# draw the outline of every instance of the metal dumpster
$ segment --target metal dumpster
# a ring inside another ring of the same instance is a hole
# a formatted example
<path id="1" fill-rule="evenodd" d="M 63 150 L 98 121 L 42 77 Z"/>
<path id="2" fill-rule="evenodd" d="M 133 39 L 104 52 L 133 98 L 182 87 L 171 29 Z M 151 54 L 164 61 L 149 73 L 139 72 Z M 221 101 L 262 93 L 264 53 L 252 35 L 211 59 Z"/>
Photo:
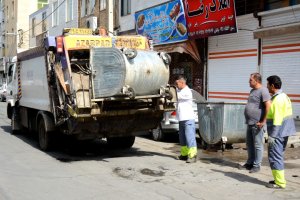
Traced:
<path id="1" fill-rule="evenodd" d="M 214 144 L 221 143 L 223 148 L 225 148 L 225 144 L 231 144 L 236 143 L 245 142 L 246 138 L 246 131 L 247 127 L 245 123 L 244 111 L 246 103 L 237 103 L 215 102 L 206 102 L 204 103 L 198 103 L 197 105 L 198 113 L 199 129 L 202 140 L 208 144 Z"/>

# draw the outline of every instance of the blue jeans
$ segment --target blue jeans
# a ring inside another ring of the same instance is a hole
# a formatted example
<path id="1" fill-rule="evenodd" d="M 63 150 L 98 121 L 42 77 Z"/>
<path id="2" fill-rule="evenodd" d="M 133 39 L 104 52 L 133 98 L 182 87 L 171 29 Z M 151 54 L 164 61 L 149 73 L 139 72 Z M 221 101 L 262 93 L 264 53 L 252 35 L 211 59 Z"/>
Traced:
<path id="1" fill-rule="evenodd" d="M 263 157 L 264 145 L 263 141 L 264 135 L 264 128 L 259 129 L 259 128 L 256 127 L 256 125 L 248 125 L 247 128 L 246 144 L 247 144 L 248 159 L 246 163 L 249 164 L 253 165 L 253 167 L 260 167 Z"/>
<path id="2" fill-rule="evenodd" d="M 195 120 L 187 120 L 183 121 L 179 121 L 179 141 L 181 146 L 186 146 L 189 148 L 193 147 L 197 147 L 195 136 Z"/>

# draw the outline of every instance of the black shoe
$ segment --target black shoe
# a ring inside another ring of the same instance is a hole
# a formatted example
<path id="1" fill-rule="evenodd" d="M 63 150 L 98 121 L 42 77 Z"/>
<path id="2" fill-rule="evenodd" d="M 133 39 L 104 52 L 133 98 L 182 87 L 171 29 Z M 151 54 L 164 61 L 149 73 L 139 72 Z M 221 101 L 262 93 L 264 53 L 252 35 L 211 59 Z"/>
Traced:
<path id="1" fill-rule="evenodd" d="M 239 165 L 238 168 L 241 170 L 245 170 L 243 169 L 250 170 L 251 170 L 253 166 L 252 164 L 247 164 L 247 163 L 243 165 Z"/>
<path id="2" fill-rule="evenodd" d="M 255 173 L 260 171 L 260 167 L 254 167 L 250 169 L 249 172 L 250 173 Z"/>
<path id="3" fill-rule="evenodd" d="M 273 180 L 271 181 L 267 182 L 270 184 L 275 184 L 275 181 Z"/>
<path id="4" fill-rule="evenodd" d="M 276 184 L 270 183 L 266 184 L 267 189 L 268 188 L 277 189 L 284 189 L 284 188 Z"/>
<path id="5" fill-rule="evenodd" d="M 177 156 L 177 160 L 182 160 L 187 161 L 188 160 L 188 156 L 184 156 L 181 155 Z"/>
<path id="6" fill-rule="evenodd" d="M 187 163 L 196 163 L 197 159 L 197 156 L 195 156 L 191 158 L 189 156 L 186 162 Z"/>

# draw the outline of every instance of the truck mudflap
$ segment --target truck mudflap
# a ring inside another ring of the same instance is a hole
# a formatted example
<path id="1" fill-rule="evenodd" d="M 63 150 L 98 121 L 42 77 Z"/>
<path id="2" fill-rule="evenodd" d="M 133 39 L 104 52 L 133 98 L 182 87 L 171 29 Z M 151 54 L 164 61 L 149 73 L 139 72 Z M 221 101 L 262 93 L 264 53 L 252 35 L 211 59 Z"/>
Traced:
<path id="1" fill-rule="evenodd" d="M 111 116 L 99 117 L 93 120 L 85 121 L 78 120 L 74 118 L 71 118 L 68 120 L 69 134 L 74 135 L 79 139 L 91 139 L 99 137 L 118 137 L 118 136 L 122 137 L 129 136 L 140 135 L 139 131 L 149 130 L 155 128 L 159 123 L 162 119 L 163 111 L 157 111 L 147 110 L 143 111 L 143 110 L 131 115 Z"/>

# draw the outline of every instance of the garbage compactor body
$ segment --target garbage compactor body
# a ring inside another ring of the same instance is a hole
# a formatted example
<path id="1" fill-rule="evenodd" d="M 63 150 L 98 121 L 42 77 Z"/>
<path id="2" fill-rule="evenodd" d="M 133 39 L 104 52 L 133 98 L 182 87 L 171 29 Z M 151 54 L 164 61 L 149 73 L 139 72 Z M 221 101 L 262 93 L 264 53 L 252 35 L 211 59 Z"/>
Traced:
<path id="1" fill-rule="evenodd" d="M 229 144 L 245 142 L 246 138 L 246 132 L 247 126 L 245 123 L 244 111 L 246 103 L 238 103 L 216 102 L 206 102 L 204 103 L 198 103 L 197 105 L 198 111 L 199 129 L 201 137 L 207 144 L 216 144 L 221 142 Z"/>

